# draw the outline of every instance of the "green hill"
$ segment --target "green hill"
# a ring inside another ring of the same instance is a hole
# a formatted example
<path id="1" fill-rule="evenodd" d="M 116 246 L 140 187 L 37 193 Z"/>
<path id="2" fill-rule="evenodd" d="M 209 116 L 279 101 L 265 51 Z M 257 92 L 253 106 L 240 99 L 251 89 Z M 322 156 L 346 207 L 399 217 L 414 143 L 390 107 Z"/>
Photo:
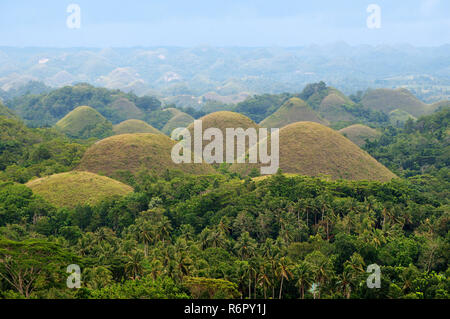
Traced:
<path id="1" fill-rule="evenodd" d="M 70 137 L 75 138 L 87 139 L 92 137 L 101 138 L 112 135 L 112 124 L 107 120 L 98 112 L 94 109 L 88 106 L 81 106 L 76 108 L 55 124 L 55 128 Z"/>
<path id="2" fill-rule="evenodd" d="M 322 117 L 327 120 L 331 122 L 346 121 L 350 121 L 355 120 L 355 117 L 344 108 L 344 105 L 353 105 L 354 103 L 348 98 L 343 94 L 337 90 L 333 88 L 328 88 L 329 93 L 321 102 L 317 110 Z"/>
<path id="3" fill-rule="evenodd" d="M 280 131 L 280 147 L 279 151 L 280 167 L 284 173 L 298 174 L 312 176 L 327 175 L 334 179 L 363 180 L 367 180 L 388 181 L 396 176 L 368 154 L 338 132 L 318 123 L 308 122 L 297 122 L 284 127 Z M 233 164 L 230 170 L 244 175 L 250 173 L 253 168 L 259 168 L 259 164 Z"/>
<path id="4" fill-rule="evenodd" d="M 15 118 L 9 118 L 4 116 L 0 116 L 0 170 L 4 170 L 9 165 L 14 164 L 20 161 L 23 161 L 23 157 L 27 156 L 32 145 L 33 145 L 42 141 L 42 137 L 38 135 L 35 131 L 25 126 L 22 122 Z"/>
<path id="5" fill-rule="evenodd" d="M 117 118 L 124 119 L 142 119 L 144 116 L 144 112 L 140 109 L 132 102 L 126 98 L 116 98 L 112 104 L 111 102 L 110 108 Z"/>
<path id="6" fill-rule="evenodd" d="M 403 110 L 399 109 L 398 109 L 391 111 L 389 114 L 389 119 L 391 123 L 393 126 L 397 126 L 399 127 L 404 125 L 408 119 L 416 120 L 416 118 L 407 112 Z"/>
<path id="7" fill-rule="evenodd" d="M 80 105 L 88 105 L 95 109 L 102 114 L 113 123 L 118 123 L 130 118 L 140 118 L 137 113 L 141 114 L 132 103 L 143 106 L 142 111 L 150 105 L 141 105 L 145 97 L 140 98 L 131 93 L 126 93 L 116 90 L 109 90 L 105 88 L 94 87 L 85 83 L 81 83 L 71 86 L 67 86 L 37 95 L 27 94 L 8 101 L 8 106 L 19 116 L 23 119 L 26 124 L 35 127 L 52 126 L 65 115 Z M 156 104 L 150 107 L 158 107 L 159 100 L 154 99 Z M 123 99 L 130 99 L 131 103 L 125 103 Z"/>
<path id="8" fill-rule="evenodd" d="M 318 114 L 302 100 L 299 98 L 291 98 L 286 102 L 274 113 L 262 121 L 260 124 L 261 127 L 274 128 L 280 128 L 292 123 L 302 121 L 307 121 L 320 123 L 328 126 L 329 122 L 324 119 Z"/>
<path id="9" fill-rule="evenodd" d="M 9 118 L 17 118 L 17 117 L 14 112 L 0 102 L 0 116 L 3 116 Z"/>
<path id="10" fill-rule="evenodd" d="M 148 133 L 161 134 L 161 132 L 152 126 L 141 120 L 131 119 L 130 119 L 113 126 L 113 130 L 114 134 L 119 135 L 117 134 L 139 133 Z"/>
<path id="11" fill-rule="evenodd" d="M 158 175 L 162 174 L 168 169 L 175 169 L 194 174 L 208 174 L 216 172 L 211 166 L 204 164 L 176 164 L 172 161 L 171 154 L 172 149 L 176 142 L 163 134 L 140 133 L 134 134 L 125 134 L 109 137 L 98 142 L 88 148 L 83 157 L 77 170 L 88 171 L 109 176 L 114 176 L 119 171 L 129 171 L 133 173 L 137 172 L 142 168 L 147 169 Z"/>
<path id="12" fill-rule="evenodd" d="M 369 90 L 363 97 L 361 101 L 364 106 L 384 112 L 387 114 L 393 110 L 400 109 L 407 112 L 416 117 L 433 112 L 435 106 L 426 104 L 415 97 L 411 92 L 406 89 L 401 88 L 399 89 L 381 89 Z"/>
<path id="13" fill-rule="evenodd" d="M 95 204 L 104 198 L 116 195 L 122 196 L 134 191 L 131 187 L 113 179 L 88 172 L 80 172 L 75 171 L 65 173 L 57 174 L 33 180 L 25 185 L 32 189 L 34 193 L 39 195 L 57 207 L 74 207 L 78 205 L 91 204 Z"/>
<path id="14" fill-rule="evenodd" d="M 180 114 L 183 114 L 183 112 L 175 108 L 166 108 L 164 109 L 160 109 L 152 112 L 145 117 L 145 121 L 150 124 L 154 127 L 161 131 L 162 131 L 164 127 L 169 121 L 171 119 L 176 116 Z"/>
<path id="15" fill-rule="evenodd" d="M 173 130 L 180 127 L 188 127 L 194 120 L 194 118 L 188 114 L 180 111 L 175 115 L 166 123 L 162 129 L 162 132 L 167 135 L 170 136 Z"/>
<path id="16" fill-rule="evenodd" d="M 365 145 L 366 144 L 366 140 L 370 140 L 371 141 L 375 139 L 381 135 L 381 133 L 376 130 L 365 125 L 359 124 L 355 124 L 340 130 L 338 131 L 342 134 L 357 145 L 361 147 Z"/>

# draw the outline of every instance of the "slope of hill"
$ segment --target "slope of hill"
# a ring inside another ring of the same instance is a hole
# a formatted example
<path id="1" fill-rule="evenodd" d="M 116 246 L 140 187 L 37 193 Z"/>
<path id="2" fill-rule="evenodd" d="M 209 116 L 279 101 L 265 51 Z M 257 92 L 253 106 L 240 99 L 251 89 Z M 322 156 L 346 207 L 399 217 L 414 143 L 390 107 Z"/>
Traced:
<path id="1" fill-rule="evenodd" d="M 245 130 L 249 128 L 255 128 L 258 134 L 259 125 L 254 122 L 249 118 L 241 114 L 233 112 L 227 111 L 220 111 L 206 115 L 199 119 L 202 121 L 202 126 L 203 132 L 209 128 L 218 128 L 222 132 L 223 138 L 223 149 L 224 153 L 223 160 L 225 163 L 226 153 L 226 128 L 241 128 Z M 247 137 L 245 140 L 245 150 L 254 145 L 249 145 L 250 141 Z M 188 128 L 191 133 L 191 136 L 193 136 L 194 124 L 192 123 Z M 203 143 L 203 147 L 211 142 L 204 140 Z M 237 153 L 237 143 L 235 143 L 235 157 Z"/>
<path id="2" fill-rule="evenodd" d="M 26 126 L 16 118 L 9 118 L 4 116 L 0 116 L 0 170 L 4 169 L 8 166 L 22 159 L 29 147 L 43 140 L 42 138 L 31 129 Z"/>
<path id="3" fill-rule="evenodd" d="M 173 130 L 177 128 L 183 127 L 188 127 L 194 120 L 194 118 L 188 114 L 180 111 L 174 116 L 166 123 L 162 129 L 163 133 L 170 136 Z"/>
<path id="4" fill-rule="evenodd" d="M 175 108 L 167 108 L 163 109 L 159 109 L 152 112 L 145 117 L 145 121 L 157 129 L 162 131 L 163 127 L 168 123 L 168 121 L 177 115 L 182 114 L 183 112 Z"/>
<path id="5" fill-rule="evenodd" d="M 140 119 L 144 117 L 144 112 L 140 109 L 134 103 L 129 100 L 125 98 L 122 97 L 120 98 L 115 99 L 113 103 L 111 103 L 110 108 L 117 118 L 124 119 Z"/>
<path id="6" fill-rule="evenodd" d="M 143 167 L 158 175 L 162 174 L 168 169 L 180 170 L 192 174 L 208 174 L 216 172 L 211 166 L 204 164 L 175 164 L 171 157 L 171 151 L 176 142 L 163 134 L 138 133 L 136 134 L 127 134 L 117 135 L 101 140 L 90 147 L 85 153 L 77 170 L 88 171 L 109 176 L 113 176 L 120 171 L 128 171 L 135 173 Z"/>
<path id="7" fill-rule="evenodd" d="M 131 119 L 130 119 L 113 126 L 113 130 L 114 134 L 119 135 L 119 134 L 138 133 L 148 133 L 161 134 L 161 132 L 152 126 L 141 120 Z"/>
<path id="8" fill-rule="evenodd" d="M 393 126 L 397 126 L 399 127 L 404 125 L 408 119 L 416 120 L 416 118 L 409 113 L 403 110 L 399 109 L 395 109 L 389 113 L 389 119 L 391 123 Z"/>
<path id="9" fill-rule="evenodd" d="M 351 121 L 356 118 L 343 107 L 345 105 L 354 105 L 353 101 L 337 90 L 329 87 L 329 93 L 321 102 L 317 110 L 322 117 L 327 120 L 331 122 L 344 121 Z"/>
<path id="10" fill-rule="evenodd" d="M 55 128 L 70 137 L 84 139 L 93 137 L 102 138 L 112 135 L 112 124 L 107 120 L 98 112 L 94 109 L 88 106 L 79 106 L 64 117 L 55 124 Z"/>
<path id="11" fill-rule="evenodd" d="M 272 114 L 293 95 L 289 94 L 263 94 L 261 95 L 257 95 L 250 97 L 243 101 L 239 103 L 235 106 L 233 111 L 244 115 L 248 117 L 257 123 L 261 122 L 263 120 Z"/>
<path id="12" fill-rule="evenodd" d="M 0 116 L 3 116 L 9 118 L 17 118 L 17 117 L 14 112 L 4 105 L 3 105 L 0 100 Z"/>
<path id="13" fill-rule="evenodd" d="M 370 154 L 399 174 L 403 176 L 408 176 L 424 174 L 440 170 L 444 170 L 442 176 L 448 181 L 448 169 L 450 162 L 450 108 L 446 108 L 441 111 L 425 116 L 420 117 L 416 122 L 407 122 L 403 128 L 387 129 L 383 132 L 382 137 L 373 142 L 367 144 L 365 148 Z"/>
<path id="14" fill-rule="evenodd" d="M 363 96 L 361 101 L 364 106 L 385 112 L 386 114 L 396 109 L 400 109 L 407 112 L 416 117 L 429 113 L 434 111 L 435 106 L 426 104 L 415 97 L 411 92 L 406 89 L 401 88 L 399 89 L 380 89 L 370 90 Z"/>
<path id="15" fill-rule="evenodd" d="M 33 180 L 25 185 L 32 189 L 34 193 L 39 195 L 57 207 L 74 207 L 78 205 L 91 204 L 95 204 L 105 198 L 116 195 L 122 196 L 134 191 L 131 187 L 113 179 L 88 172 L 82 172 L 72 171 L 74 172 L 61 173 Z"/>
<path id="16" fill-rule="evenodd" d="M 122 103 L 114 104 L 116 100 L 128 99 L 136 103 L 141 99 L 130 93 L 126 94 L 117 90 L 109 90 L 105 88 L 94 87 L 85 83 L 81 83 L 73 86 L 67 86 L 37 95 L 23 95 L 7 101 L 5 104 L 19 116 L 23 119 L 26 124 L 34 127 L 51 126 L 68 113 L 80 105 L 88 105 L 95 109 L 103 115 L 110 121 L 114 123 L 118 123 L 130 118 L 128 112 L 131 111 L 139 113 L 133 105 L 125 105 Z M 124 111 L 121 107 L 124 106 Z"/>
<path id="17" fill-rule="evenodd" d="M 280 131 L 280 145 L 279 152 L 280 167 L 284 173 L 289 173 L 313 176 L 327 175 L 334 179 L 365 180 L 388 181 L 396 176 L 368 154 L 338 132 L 318 123 L 310 122 L 297 122 L 284 127 Z M 234 164 L 229 170 L 243 174 L 249 174 L 253 168 L 259 168 L 259 164 L 250 165 L 248 164 Z"/>
<path id="18" fill-rule="evenodd" d="M 361 147 L 366 144 L 366 140 L 373 140 L 381 135 L 381 133 L 376 130 L 365 125 L 359 124 L 355 124 L 340 130 L 338 131 L 342 134 L 357 145 Z"/>
<path id="19" fill-rule="evenodd" d="M 286 102 L 274 113 L 262 121 L 260 124 L 261 127 L 274 128 L 280 128 L 285 126 L 289 124 L 301 121 L 306 121 L 315 122 L 326 125 L 330 123 L 324 119 L 308 106 L 304 101 L 299 98 L 291 98 Z"/>

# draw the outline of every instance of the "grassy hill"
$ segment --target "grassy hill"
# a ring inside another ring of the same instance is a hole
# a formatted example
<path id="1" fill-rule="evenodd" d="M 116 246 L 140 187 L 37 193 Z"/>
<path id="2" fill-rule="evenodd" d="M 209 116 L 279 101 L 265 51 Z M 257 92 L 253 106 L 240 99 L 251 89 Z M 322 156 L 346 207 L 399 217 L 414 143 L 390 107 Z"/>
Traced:
<path id="1" fill-rule="evenodd" d="M 343 94 L 337 90 L 333 88 L 328 88 L 329 93 L 321 102 L 317 110 L 322 117 L 327 120 L 331 122 L 344 121 L 351 121 L 356 118 L 344 108 L 343 105 L 353 105 L 354 103 L 347 97 Z"/>
<path id="2" fill-rule="evenodd" d="M 170 119 L 171 119 L 177 115 L 182 114 L 183 112 L 175 108 L 166 108 L 164 109 L 160 109 L 152 112 L 145 117 L 145 121 L 157 129 L 162 131 L 164 126 L 168 123 Z"/>
<path id="3" fill-rule="evenodd" d="M 318 123 L 310 122 L 297 122 L 284 127 L 280 131 L 280 167 L 284 173 L 298 174 L 312 176 L 327 175 L 334 179 L 365 180 L 388 181 L 396 176 L 368 154 L 338 132 Z M 234 164 L 229 170 L 247 175 L 254 168 L 258 168 L 258 165 L 240 164 Z"/>
<path id="4" fill-rule="evenodd" d="M 416 117 L 433 112 L 436 106 L 426 104 L 415 97 L 411 92 L 406 89 L 401 88 L 399 89 L 381 89 L 369 90 L 363 97 L 361 101 L 364 106 L 388 113 L 396 109 L 400 109 L 407 112 Z"/>
<path id="5" fill-rule="evenodd" d="M 152 126 L 141 120 L 131 119 L 130 119 L 113 126 L 113 131 L 116 135 L 120 134 L 137 133 L 148 133 L 161 134 L 161 132 Z"/>
<path id="6" fill-rule="evenodd" d="M 55 128 L 60 131 L 73 138 L 79 138 L 84 139 L 92 137 L 103 138 L 112 134 L 112 124 L 107 120 L 98 112 L 94 109 L 88 106 L 80 106 L 69 113 L 55 124 Z"/>
<path id="7" fill-rule="evenodd" d="M 105 88 L 94 87 L 85 83 L 81 83 L 73 86 L 67 86 L 37 95 L 28 94 L 14 98 L 6 103 L 9 108 L 16 112 L 24 121 L 28 125 L 35 127 L 53 125 L 68 113 L 81 105 L 88 105 L 95 109 L 105 116 L 108 120 L 114 123 L 118 123 L 130 118 L 140 118 L 135 116 L 131 116 L 127 111 L 133 111 L 138 112 L 134 107 L 120 102 L 126 99 L 137 103 L 143 98 L 139 98 L 131 93 L 126 94 L 117 90 L 109 90 Z M 76 72 L 81 72 L 78 68 Z M 118 104 L 115 100 L 119 100 Z"/>
<path id="8" fill-rule="evenodd" d="M 280 128 L 292 123 L 300 121 L 307 121 L 320 123 L 328 126 L 329 122 L 324 119 L 318 114 L 302 100 L 299 98 L 291 98 L 286 102 L 274 113 L 262 121 L 260 124 L 261 127 L 274 128 Z"/>
<path id="9" fill-rule="evenodd" d="M 193 174 L 207 174 L 215 172 L 213 168 L 205 164 L 175 164 L 172 160 L 171 155 L 171 151 L 176 142 L 162 134 L 140 133 L 128 134 L 117 135 L 101 140 L 90 147 L 85 153 L 77 170 L 88 171 L 109 176 L 113 176 L 120 171 L 128 171 L 135 173 L 142 168 L 147 169 L 158 175 L 162 174 L 168 169 L 176 169 Z"/>
<path id="10" fill-rule="evenodd" d="M 361 147 L 366 144 L 366 140 L 372 140 L 380 136 L 382 134 L 381 133 L 372 128 L 369 127 L 365 125 L 359 124 L 355 124 L 340 130 L 338 131 L 342 134 L 357 145 Z"/>
<path id="11" fill-rule="evenodd" d="M 403 110 L 399 109 L 395 109 L 389 113 L 389 119 L 392 125 L 395 126 L 403 126 L 406 122 L 407 120 L 411 118 L 411 119 L 416 120 L 416 117 L 413 116 L 409 113 Z"/>
<path id="12" fill-rule="evenodd" d="M 245 130 L 249 128 L 255 128 L 258 134 L 259 125 L 254 122 L 249 118 L 241 114 L 233 112 L 227 111 L 220 111 L 213 113 L 209 114 L 199 119 L 202 123 L 203 132 L 209 128 L 217 128 L 221 130 L 223 135 L 223 146 L 224 156 L 223 161 L 225 161 L 226 153 L 226 128 L 241 128 Z M 193 122 L 188 128 L 191 133 L 192 138 L 193 136 Z M 247 151 L 249 144 L 249 140 L 246 138 L 245 147 Z M 203 141 L 203 147 L 211 142 L 209 141 Z M 237 146 L 235 142 L 235 157 L 237 153 Z"/>
<path id="13" fill-rule="evenodd" d="M 125 195 L 133 191 L 131 187 L 113 179 L 88 172 L 82 172 L 75 171 L 65 173 L 57 174 L 46 177 L 33 180 L 25 185 L 32 189 L 34 193 L 39 195 L 51 203 L 58 207 L 74 207 L 79 204 L 94 204 L 107 197 L 118 195 Z"/>
<path id="14" fill-rule="evenodd" d="M 194 120 L 194 118 L 188 114 L 177 110 L 179 112 L 175 115 L 166 123 L 162 129 L 163 133 L 170 136 L 173 130 L 180 127 L 188 127 Z"/>
<path id="15" fill-rule="evenodd" d="M 115 114 L 117 118 L 126 119 L 142 119 L 144 116 L 144 112 L 140 109 L 134 103 L 129 100 L 125 98 L 117 98 L 111 103 L 110 107 L 111 111 Z"/>

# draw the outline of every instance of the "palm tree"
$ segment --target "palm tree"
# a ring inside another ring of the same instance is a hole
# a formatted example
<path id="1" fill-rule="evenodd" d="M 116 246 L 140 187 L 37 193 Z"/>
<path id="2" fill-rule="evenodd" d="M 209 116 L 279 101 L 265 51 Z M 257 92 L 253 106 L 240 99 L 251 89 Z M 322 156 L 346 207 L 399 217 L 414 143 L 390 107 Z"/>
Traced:
<path id="1" fill-rule="evenodd" d="M 308 289 L 311 284 L 312 284 L 313 280 L 313 275 L 311 267 L 307 263 L 303 262 L 299 264 L 298 264 L 294 271 L 296 279 L 296 284 L 299 289 L 299 294 L 300 292 L 301 299 L 304 299 L 305 293 L 305 289 Z"/>
<path id="2" fill-rule="evenodd" d="M 243 232 L 237 241 L 234 248 L 235 249 L 242 260 L 246 260 L 250 258 L 250 257 L 254 255 L 256 248 L 256 241 L 251 237 L 250 236 L 248 232 Z"/>
<path id="3" fill-rule="evenodd" d="M 132 280 L 134 280 L 138 278 L 142 275 L 143 271 L 143 265 L 142 267 L 143 258 L 143 254 L 139 251 L 135 251 L 131 252 L 131 254 L 127 256 L 127 261 L 125 265 L 125 272 L 129 275 Z"/>
<path id="4" fill-rule="evenodd" d="M 288 282 L 291 276 L 292 278 L 292 273 L 290 270 L 290 264 L 289 260 L 285 257 L 283 257 L 279 260 L 278 265 L 279 275 L 281 279 L 280 286 L 279 294 L 279 298 L 280 300 L 282 296 L 283 284 L 285 278 Z"/>
<path id="5" fill-rule="evenodd" d="M 154 228 L 152 224 L 148 221 L 142 221 L 144 222 L 138 224 L 138 239 L 143 242 L 144 246 L 144 253 L 145 257 L 148 257 L 148 248 L 149 244 L 153 241 L 155 235 L 154 232 Z"/>

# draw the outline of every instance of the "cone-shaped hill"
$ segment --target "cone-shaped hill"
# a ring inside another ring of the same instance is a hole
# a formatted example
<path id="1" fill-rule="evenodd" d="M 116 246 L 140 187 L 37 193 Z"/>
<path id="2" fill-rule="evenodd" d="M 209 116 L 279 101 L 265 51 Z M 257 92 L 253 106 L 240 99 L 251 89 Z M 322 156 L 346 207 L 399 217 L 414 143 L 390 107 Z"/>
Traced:
<path id="1" fill-rule="evenodd" d="M 285 102 L 277 111 L 269 116 L 260 123 L 260 127 L 273 128 L 281 128 L 289 124 L 294 123 L 300 121 L 307 121 L 320 123 L 328 126 L 329 122 L 324 119 L 317 113 L 305 102 L 299 98 L 294 97 Z"/>
<path id="2" fill-rule="evenodd" d="M 128 171 L 135 173 L 142 168 L 148 169 L 154 173 L 159 175 L 164 173 L 168 169 L 180 170 L 192 174 L 208 174 L 216 172 L 212 167 L 206 164 L 177 164 L 172 160 L 171 153 L 172 149 L 176 142 L 163 134 L 141 133 L 135 134 L 128 134 L 116 135 L 99 141 L 87 149 L 83 157 L 77 170 L 88 171 L 109 176 L 114 176 L 119 171 Z"/>
<path id="3" fill-rule="evenodd" d="M 120 134 L 137 133 L 146 133 L 161 134 L 161 132 L 152 126 L 141 120 L 131 119 L 122 122 L 116 125 L 114 125 L 113 130 L 116 135 Z"/>
<path id="4" fill-rule="evenodd" d="M 381 133 L 376 130 L 365 125 L 360 124 L 356 124 L 348 127 L 344 128 L 339 131 L 342 134 L 357 145 L 361 147 L 366 143 L 366 139 L 370 141 L 375 139 L 381 135 Z"/>
<path id="5" fill-rule="evenodd" d="M 398 89 L 381 89 L 369 90 L 363 97 L 361 101 L 364 106 L 377 110 L 385 112 L 387 114 L 396 109 L 400 109 L 407 112 L 416 117 L 433 112 L 438 104 L 429 105 L 416 98 L 411 92 L 403 88 Z"/>
<path id="6" fill-rule="evenodd" d="M 229 128 L 237 129 L 240 128 L 246 130 L 253 127 L 258 135 L 259 125 L 254 122 L 249 118 L 244 115 L 237 113 L 229 111 L 219 111 L 206 115 L 200 119 L 202 124 L 202 134 L 209 128 L 215 128 L 219 129 L 222 133 L 223 137 L 223 162 L 225 162 L 226 156 L 226 129 Z M 194 137 L 194 122 L 188 128 L 191 134 L 192 141 Z M 246 136 L 245 141 L 245 151 L 251 146 L 248 138 Z M 236 159 L 237 149 L 237 140 L 235 137 L 235 148 L 234 152 L 235 156 L 234 158 Z M 212 141 L 204 140 L 203 143 L 203 148 Z"/>
<path id="7" fill-rule="evenodd" d="M 80 106 L 70 112 L 55 124 L 55 128 L 73 138 L 79 138 L 84 139 L 93 137 L 102 138 L 112 135 L 112 124 L 97 111 L 89 106 Z"/>
<path id="8" fill-rule="evenodd" d="M 354 120 L 354 116 L 346 110 L 343 106 L 346 105 L 352 105 L 355 103 L 352 101 L 341 92 L 333 88 L 328 88 L 329 94 L 323 99 L 318 107 L 318 111 L 321 116 L 325 119 L 331 122 L 344 121 L 349 121 Z"/>
<path id="9" fill-rule="evenodd" d="M 284 173 L 291 173 L 312 176 L 327 175 L 334 179 L 363 180 L 367 180 L 388 181 L 396 176 L 368 154 L 338 132 L 318 123 L 310 122 L 297 122 L 284 127 L 280 131 L 279 159 L 280 161 L 279 166 Z M 230 170 L 246 175 L 254 168 L 259 168 L 261 164 L 234 164 Z"/>
<path id="10" fill-rule="evenodd" d="M 178 110 L 176 110 L 175 115 L 166 123 L 162 129 L 163 133 L 169 136 L 171 136 L 172 131 L 177 128 L 184 128 L 189 126 L 194 120 L 194 118 L 188 114 Z"/>
<path id="11" fill-rule="evenodd" d="M 416 118 L 407 112 L 403 110 L 399 109 L 395 109 L 389 113 L 389 119 L 392 125 L 395 126 L 403 126 L 409 119 L 416 120 Z"/>
<path id="12" fill-rule="evenodd" d="M 25 185 L 32 189 L 34 193 L 39 195 L 57 207 L 74 207 L 79 204 L 95 204 L 105 198 L 117 195 L 122 196 L 134 191 L 131 187 L 113 179 L 88 172 L 75 171 L 71 172 L 57 174 L 33 180 Z"/>

